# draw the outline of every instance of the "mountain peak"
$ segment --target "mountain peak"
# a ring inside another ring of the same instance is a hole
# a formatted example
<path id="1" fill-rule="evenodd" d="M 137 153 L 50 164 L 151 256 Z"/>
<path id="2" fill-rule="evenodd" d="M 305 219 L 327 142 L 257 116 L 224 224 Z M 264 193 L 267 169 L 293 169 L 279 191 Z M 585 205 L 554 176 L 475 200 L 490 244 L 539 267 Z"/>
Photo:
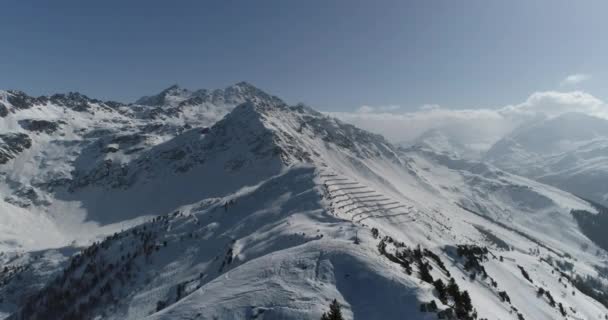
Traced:
<path id="1" fill-rule="evenodd" d="M 181 88 L 177 84 L 173 84 L 159 93 L 155 95 L 145 96 L 139 99 L 135 102 L 136 104 L 153 106 L 170 105 L 177 102 L 178 103 L 189 98 L 191 96 L 191 92 L 189 90 Z"/>
<path id="2" fill-rule="evenodd" d="M 248 82 L 244 81 L 240 81 L 233 85 L 233 87 L 253 88 L 258 89 L 255 86 Z"/>
<path id="3" fill-rule="evenodd" d="M 168 92 L 168 91 L 180 89 L 180 86 L 178 84 L 174 84 L 170 86 L 164 90 L 162 91 L 164 92 Z"/>
<path id="4" fill-rule="evenodd" d="M 237 105 L 246 101 L 251 100 L 270 101 L 283 103 L 280 99 L 267 93 L 247 82 L 242 81 L 222 89 L 216 89 L 212 90 L 204 89 L 200 89 L 192 91 L 182 88 L 175 84 L 165 89 L 158 94 L 149 96 L 145 96 L 137 100 L 136 104 L 152 106 L 170 106 L 199 105 L 208 102 L 216 105 L 220 104 Z"/>
<path id="5" fill-rule="evenodd" d="M 281 101 L 267 100 L 249 100 L 235 108 L 223 121 L 233 127 L 250 126 L 255 125 L 258 136 L 267 135 L 272 136 L 272 140 L 277 150 L 281 150 L 281 156 L 285 163 L 304 162 L 324 162 L 322 154 L 333 153 L 340 153 L 362 158 L 383 158 L 398 162 L 395 158 L 395 148 L 381 136 L 366 131 L 323 114 L 303 105 L 290 106 Z"/>
<path id="6" fill-rule="evenodd" d="M 320 318 L 326 302 L 338 298 L 346 319 L 401 319 L 405 313 L 417 319 L 450 315 L 458 307 L 451 301 L 468 300 L 470 312 L 460 318 L 515 319 L 560 319 L 568 316 L 589 319 L 606 314 L 608 310 L 585 295 L 594 289 L 577 290 L 577 281 L 600 274 L 593 268 L 606 260 L 606 252 L 589 240 L 569 209 L 579 210 L 578 214 L 602 216 L 574 195 L 510 174 L 480 162 L 453 159 L 412 149 L 399 151 L 384 138 L 301 105 L 291 106 L 244 81 L 222 89 L 190 91 L 175 85 L 143 100 L 147 104 L 108 109 L 77 92 L 48 97 L 43 108 L 17 109 L 31 105 L 36 98 L 12 92 L 0 92 L 0 99 L 16 114 L 2 118 L 0 157 L 4 154 L 0 209 L 0 245 L 0 319 L 138 319 L 155 320 L 180 318 L 223 319 L 265 318 L 284 319 Z M 457 131 L 428 131 L 422 138 L 432 147 L 450 150 Z M 76 256 L 63 248 L 44 252 L 31 250 L 70 243 L 93 243 Z M 449 297 L 436 299 L 445 286 L 440 283 L 450 283 Z M 15 252 L 21 246 L 29 252 L 7 255 L 6 247 Z M 361 295 L 360 284 L 365 283 L 372 295 Z M 595 188 L 605 185 L 606 178 L 601 177 Z M 607 291 L 600 285 L 596 297 Z M 598 234 L 606 226 L 597 223 Z M 95 236 L 108 234 L 102 242 Z"/>

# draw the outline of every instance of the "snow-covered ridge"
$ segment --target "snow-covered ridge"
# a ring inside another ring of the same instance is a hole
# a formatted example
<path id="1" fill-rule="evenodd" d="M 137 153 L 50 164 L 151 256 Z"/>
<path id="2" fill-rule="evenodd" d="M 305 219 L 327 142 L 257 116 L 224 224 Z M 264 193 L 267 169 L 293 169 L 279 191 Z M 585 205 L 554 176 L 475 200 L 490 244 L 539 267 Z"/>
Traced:
<path id="1" fill-rule="evenodd" d="M 125 105 L 74 110 L 53 104 L 35 105 L 7 116 L 4 123 L 11 132 L 26 133 L 33 144 L 7 160 L 0 191 L 23 201 L 22 206 L 0 201 L 1 226 L 6 230 L 22 228 L 29 237 L 45 227 L 54 238 L 53 248 L 74 240 L 86 246 L 80 253 L 66 260 L 68 253 L 43 250 L 40 255 L 10 255 L 0 261 L 11 269 L 0 276 L 0 310 L 11 319 L 318 319 L 334 298 L 341 304 L 346 319 L 433 319 L 455 313 L 462 319 L 482 318 L 495 319 L 592 319 L 608 314 L 606 307 L 583 286 L 588 275 L 601 283 L 608 252 L 585 236 L 570 210 L 599 214 L 588 202 L 561 190 L 508 173 L 486 163 L 459 159 L 429 148 L 398 149 L 382 137 L 341 122 L 302 105 L 290 106 L 265 94 L 230 106 L 206 100 L 199 105 L 188 105 L 191 92 L 172 87 L 163 94 L 162 106 Z M 31 249 L 18 232 L 2 237 L 4 247 Z M 20 291 L 19 275 L 47 283 L 42 290 L 27 281 Z M 229 111 L 220 120 L 206 115 L 210 108 Z M 24 129 L 19 120 L 46 119 L 58 125 L 28 121 Z M 107 234 L 101 242 L 89 243 L 93 234 Z M 452 287 L 445 297 L 437 280 Z M 20 215 L 9 214 L 14 207 Z"/>
<path id="2" fill-rule="evenodd" d="M 193 91 L 175 85 L 171 86 L 155 95 L 142 97 L 135 102 L 135 104 L 150 106 L 165 106 L 174 107 L 190 105 L 199 105 L 205 103 L 211 103 L 216 105 L 223 104 L 230 104 L 235 105 L 249 100 L 254 101 L 260 101 L 276 103 L 281 103 L 280 99 L 274 96 L 268 94 L 246 82 L 240 82 L 224 89 L 217 89 L 213 90 L 201 89 Z"/>
<path id="3" fill-rule="evenodd" d="M 154 175 L 164 168 L 147 168 L 140 166 L 154 161 L 148 158 L 161 158 L 168 162 L 174 162 L 177 169 L 179 154 L 159 153 L 172 143 L 184 142 L 186 136 L 205 136 L 201 133 L 230 112 L 236 105 L 249 101 L 268 101 L 276 104 L 279 100 L 246 83 L 240 83 L 225 89 L 211 90 L 213 99 L 190 105 L 185 103 L 178 106 L 152 106 L 134 105 L 93 99 L 79 93 L 56 94 L 48 96 L 32 97 L 21 91 L 0 91 L 0 164 L 2 168 L 0 179 L 1 200 L 6 201 L 8 207 L 15 206 L 28 209 L 28 218 L 43 223 L 55 220 L 59 226 L 41 224 L 40 228 L 63 229 L 62 233 L 82 232 L 87 239 L 92 230 L 80 231 L 79 223 L 83 220 L 103 222 L 79 203 L 100 201 L 106 188 L 123 189 L 139 181 L 138 176 Z M 4 239 L 16 246 L 33 245 L 34 247 L 55 245 L 42 238 L 39 244 L 35 244 L 38 237 L 29 231 L 29 227 L 19 221 L 9 220 L 6 224 L 16 227 L 15 234 L 23 233 L 23 238 L 14 239 L 6 233 L 0 236 L 0 248 Z M 182 166 L 190 166 L 194 163 L 183 160 Z M 140 209 L 129 216 L 141 216 Z M 110 196 L 106 201 L 120 201 Z M 111 211 L 111 206 L 100 206 Z M 97 190 L 87 186 L 98 186 Z"/>

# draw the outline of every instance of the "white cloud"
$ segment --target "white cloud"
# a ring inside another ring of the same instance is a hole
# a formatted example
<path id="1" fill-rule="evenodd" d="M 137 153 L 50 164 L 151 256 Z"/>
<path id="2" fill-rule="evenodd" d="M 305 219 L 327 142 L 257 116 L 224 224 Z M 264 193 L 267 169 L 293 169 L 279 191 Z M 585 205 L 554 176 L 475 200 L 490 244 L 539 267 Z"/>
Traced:
<path id="1" fill-rule="evenodd" d="M 442 108 L 439 106 L 441 105 L 433 104 L 425 104 L 421 106 L 420 105 L 419 110 L 434 110 Z"/>
<path id="2" fill-rule="evenodd" d="M 608 118 L 608 105 L 604 102 L 590 94 L 580 91 L 566 92 L 549 91 L 533 93 L 522 103 L 496 108 L 466 109 L 454 110 L 432 106 L 422 107 L 417 111 L 412 112 L 384 111 L 374 108 L 367 109 L 363 112 L 334 112 L 329 114 L 367 130 L 382 134 L 393 142 L 411 141 L 430 129 L 440 129 L 462 143 L 470 146 L 487 147 L 525 122 L 542 117 L 550 117 L 569 112 L 580 112 L 601 117 Z"/>
<path id="3" fill-rule="evenodd" d="M 378 112 L 360 113 L 356 112 L 352 113 L 342 112 L 330 114 L 333 116 L 367 130 L 382 134 L 390 140 L 396 142 L 411 141 L 429 129 L 441 129 L 450 135 L 458 136 L 462 140 L 477 139 L 478 137 L 482 140 L 491 140 L 502 133 L 512 129 L 509 123 L 505 122 L 501 114 L 492 110 L 460 110 L 433 109 L 421 111 L 404 113 Z M 476 144 L 481 143 L 476 140 Z"/>
<path id="4" fill-rule="evenodd" d="M 592 76 L 589 74 L 579 73 L 577 74 L 573 74 L 569 75 L 563 79 L 560 83 L 561 86 L 572 86 L 577 85 L 583 82 L 589 80 Z"/>
<path id="5" fill-rule="evenodd" d="M 358 114 L 359 113 L 371 113 L 375 111 L 375 108 L 370 106 L 364 105 L 357 109 Z"/>
<path id="6" fill-rule="evenodd" d="M 362 113 L 383 112 L 391 112 L 399 110 L 402 107 L 398 105 L 389 105 L 375 106 L 363 105 L 357 109 L 357 112 Z"/>
<path id="7" fill-rule="evenodd" d="M 580 112 L 601 117 L 608 117 L 608 106 L 601 100 L 588 93 L 580 91 L 565 92 L 551 91 L 533 93 L 527 100 L 520 104 L 504 107 L 498 110 L 504 114 L 521 114 L 536 115 L 540 114 L 550 116 L 554 116 L 569 112 Z"/>

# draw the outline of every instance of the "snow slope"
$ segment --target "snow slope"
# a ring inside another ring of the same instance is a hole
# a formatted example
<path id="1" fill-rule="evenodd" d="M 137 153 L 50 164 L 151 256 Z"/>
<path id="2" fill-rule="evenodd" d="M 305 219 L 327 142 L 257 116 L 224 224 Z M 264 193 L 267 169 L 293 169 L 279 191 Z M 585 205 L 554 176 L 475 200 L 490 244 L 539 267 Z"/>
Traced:
<path id="1" fill-rule="evenodd" d="M 219 120 L 237 105 L 246 101 L 279 101 L 247 83 L 242 82 L 224 89 L 213 90 L 210 97 L 201 96 L 176 106 L 168 104 L 149 106 L 96 100 L 77 93 L 59 94 L 34 98 L 20 91 L 0 91 L 0 253 L 23 255 L 34 251 L 44 253 L 54 248 L 67 247 L 79 250 L 106 235 L 121 231 L 144 221 L 153 215 L 167 212 L 179 205 L 201 199 L 196 191 L 188 194 L 181 188 L 183 179 L 171 185 L 159 178 L 178 154 L 170 154 L 175 142 L 192 142 L 204 135 L 206 128 Z M 10 313 L 31 293 L 0 285 L 0 313 Z M 21 259 L 17 266 L 0 262 L 0 270 L 6 267 L 18 269 L 33 263 L 34 259 Z M 57 261 L 44 265 L 54 269 L 70 256 L 55 256 Z M 35 273 L 52 273 L 58 270 L 42 270 Z M 158 165 L 152 168 L 137 163 Z M 127 168 L 131 174 L 125 175 Z"/>
<path id="2" fill-rule="evenodd" d="M 568 113 L 529 125 L 518 130 L 497 142 L 484 156 L 484 160 L 508 171 L 534 179 L 557 187 L 603 204 L 608 204 L 608 186 L 605 182 L 608 177 L 608 120 L 577 113 Z"/>
<path id="3" fill-rule="evenodd" d="M 170 154 L 171 140 L 179 136 L 183 139 L 196 136 L 227 114 L 237 105 L 246 101 L 281 101 L 242 81 L 228 88 L 210 91 L 199 90 L 186 98 L 184 93 L 189 91 L 172 87 L 158 95 L 160 102 L 151 106 L 123 104 L 96 100 L 77 93 L 59 94 L 47 97 L 31 97 L 20 91 L 0 91 L 0 194 L 1 220 L 0 249 L 35 249 L 66 245 L 75 238 L 84 243 L 88 242 L 92 234 L 108 234 L 142 221 L 138 218 L 162 213 L 150 207 L 165 202 L 150 203 L 149 207 L 142 204 L 164 189 L 149 185 L 147 190 L 138 190 L 135 194 L 126 192 L 134 184 L 142 184 L 146 175 L 159 173 L 161 168 L 147 167 L 151 165 L 165 166 L 159 159 L 169 160 L 182 154 Z M 184 100 L 178 104 L 178 92 Z M 40 230 L 48 230 L 41 239 Z M 134 201 L 133 207 L 124 205 Z M 135 201 L 138 196 L 143 200 Z M 170 210 L 165 207 L 158 210 Z"/>
<path id="4" fill-rule="evenodd" d="M 347 319 L 432 319 L 451 312 L 465 290 L 473 305 L 460 318 L 515 319 L 599 319 L 608 314 L 608 308 L 573 286 L 577 275 L 601 279 L 601 267 L 606 265 L 607 252 L 588 239 L 570 213 L 573 208 L 598 214 L 592 205 L 564 191 L 508 173 L 481 162 L 465 161 L 426 147 L 398 149 L 381 137 L 331 118 L 304 106 L 289 106 L 266 95 L 255 94 L 263 98 L 249 99 L 206 130 L 202 121 L 182 130 L 171 131 L 178 118 L 162 119 L 150 130 L 146 106 L 123 106 L 111 108 L 107 115 L 131 124 L 127 136 L 103 133 L 72 159 L 75 168 L 57 191 L 43 193 L 49 196 L 47 209 L 64 237 L 79 238 L 79 233 L 65 233 L 65 225 L 81 228 L 90 224 L 98 234 L 125 227 L 66 260 L 57 256 L 57 267 L 44 269 L 56 276 L 41 291 L 31 290 L 18 311 L 13 303 L 5 307 L 14 319 L 318 319 L 333 299 L 338 300 Z M 176 108 L 195 94 L 173 87 L 154 97 L 146 97 L 138 102 Z M 425 269 L 434 280 L 453 281 L 459 288 L 443 302 L 437 289 L 423 276 Z M 81 218 L 67 223 L 59 209 Z M 145 218 L 145 223 L 125 229 Z M 436 310 L 425 305 L 434 300 Z M 552 294 L 538 294 L 540 287 Z M 1 285 L 0 295 L 9 293 Z"/>

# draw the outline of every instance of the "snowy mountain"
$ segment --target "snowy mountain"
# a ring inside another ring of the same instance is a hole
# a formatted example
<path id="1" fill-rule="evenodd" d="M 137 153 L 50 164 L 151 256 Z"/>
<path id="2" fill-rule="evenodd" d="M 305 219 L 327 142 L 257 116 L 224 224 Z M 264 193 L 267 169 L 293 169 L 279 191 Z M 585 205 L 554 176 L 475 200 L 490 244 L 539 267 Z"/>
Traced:
<path id="1" fill-rule="evenodd" d="M 464 160 L 424 145 L 401 150 L 379 136 L 326 116 L 304 105 L 291 106 L 243 82 L 225 90 L 193 91 L 173 87 L 129 105 L 99 101 L 73 94 L 55 100 L 12 92 L 1 93 L 7 110 L 2 129 L 3 134 L 24 135 L 28 138 L 3 140 L 4 163 L 0 215 L 3 229 L 3 253 L 0 257 L 0 315 L 12 319 L 319 319 L 336 298 L 346 319 L 429 319 L 444 318 L 475 319 L 601 319 L 607 315 L 608 249 L 594 227 L 605 227 L 603 208 L 558 189 L 506 172 L 479 161 Z M 45 120 L 45 124 L 25 120 Z"/>
<path id="2" fill-rule="evenodd" d="M 425 132 L 409 143 L 401 144 L 405 147 L 412 147 L 428 149 L 432 150 L 434 153 L 443 154 L 454 158 L 469 159 L 479 159 L 483 153 L 480 151 L 467 145 L 456 139 L 440 129 L 432 129 Z"/>
<path id="3" fill-rule="evenodd" d="M 204 90 L 198 90 L 196 96 L 177 105 L 173 104 L 176 99 L 169 99 L 166 104 L 150 106 L 124 104 L 95 100 L 78 93 L 60 94 L 47 97 L 31 97 L 22 92 L 14 91 L 0 92 L 1 109 L 6 111 L 0 119 L 0 161 L 2 168 L 0 187 L 3 195 L 0 206 L 4 206 L 0 234 L 0 248 L 10 241 L 5 247 L 39 248 L 65 244 L 80 232 L 86 241 L 97 226 L 82 229 L 82 221 L 88 225 L 100 223 L 106 225 L 117 222 L 124 223 L 128 217 L 136 218 L 142 215 L 159 214 L 141 206 L 129 207 L 124 205 L 128 193 L 122 192 L 134 183 L 143 183 L 144 176 L 154 173 L 155 168 L 143 168 L 154 160 L 180 156 L 163 151 L 173 139 L 188 131 L 199 133 L 219 120 L 237 105 L 249 100 L 275 102 L 279 100 L 246 83 L 239 83 L 225 89 L 209 91 L 208 95 L 203 95 Z M 157 96 L 168 96 L 177 89 L 172 87 Z M 40 230 L 47 230 L 43 239 L 39 239 Z"/>
<path id="4" fill-rule="evenodd" d="M 484 160 L 508 171 L 525 176 L 552 185 L 581 196 L 608 205 L 608 186 L 605 182 L 608 177 L 608 120 L 603 119 L 578 113 L 568 113 L 560 116 L 548 119 L 523 127 L 500 140 L 486 153 Z"/>

